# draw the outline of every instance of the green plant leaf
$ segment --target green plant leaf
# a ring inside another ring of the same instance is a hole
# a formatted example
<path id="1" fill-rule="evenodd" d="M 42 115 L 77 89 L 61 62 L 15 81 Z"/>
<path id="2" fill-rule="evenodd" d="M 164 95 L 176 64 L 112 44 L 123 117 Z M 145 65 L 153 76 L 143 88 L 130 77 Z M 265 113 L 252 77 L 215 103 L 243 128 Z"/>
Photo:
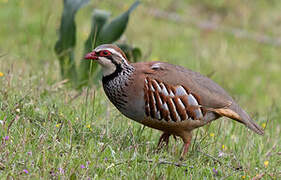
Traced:
<path id="1" fill-rule="evenodd" d="M 129 9 L 129 10 L 115 18 L 109 23 L 105 24 L 102 28 L 99 35 L 99 40 L 97 43 L 97 45 L 110 43 L 114 42 L 119 39 L 124 32 L 128 23 L 130 13 L 138 6 L 140 2 L 138 1 L 136 1 Z"/>
<path id="2" fill-rule="evenodd" d="M 73 80 L 77 80 L 77 76 L 74 58 L 74 49 L 76 42 L 76 32 L 75 17 L 76 13 L 82 6 L 86 4 L 89 0 L 64 0 L 64 7 L 62 15 L 61 22 L 59 30 L 59 38 L 55 45 L 55 51 L 57 55 L 60 62 L 60 66 L 62 78 L 69 78 Z"/>
<path id="3" fill-rule="evenodd" d="M 110 16 L 110 13 L 106 11 L 97 9 L 93 11 L 92 20 L 91 31 L 85 43 L 84 48 L 84 54 L 86 54 L 90 52 L 95 47 L 95 43 L 99 40 L 96 39 L 99 37 L 99 33 L 103 26 L 108 20 Z M 92 77 L 93 73 L 96 72 L 96 71 L 98 67 L 97 63 L 92 63 L 92 67 L 90 69 L 91 63 L 91 61 L 87 60 L 85 60 L 84 57 L 81 61 L 80 66 L 80 73 L 79 87 L 88 83 L 89 77 Z"/>
<path id="4" fill-rule="evenodd" d="M 131 46 L 132 45 L 126 44 L 121 44 L 117 43 L 116 45 L 120 48 L 121 48 L 123 52 L 124 52 L 127 58 L 130 62 L 136 62 L 140 60 L 142 55 L 141 50 L 139 48 Z"/>
<path id="5" fill-rule="evenodd" d="M 106 11 L 101 10 L 97 10 L 93 11 L 91 32 L 85 44 L 84 54 L 86 54 L 94 48 L 99 45 L 108 43 L 112 43 L 119 39 L 124 32 L 128 23 L 130 13 L 138 6 L 140 2 L 136 1 L 126 12 L 120 15 L 109 22 L 108 21 L 110 14 Z M 97 63 L 91 63 L 91 61 L 82 59 L 80 66 L 80 73 L 79 87 L 88 84 L 89 80 L 91 81 L 94 74 L 95 76 L 93 82 L 96 84 L 102 73 L 99 72 Z"/>
<path id="6" fill-rule="evenodd" d="M 108 20 L 110 16 L 110 13 L 108 11 L 96 9 L 96 10 L 93 11 L 92 19 L 92 23 L 90 35 L 89 34 L 88 38 L 85 43 L 85 53 L 87 53 L 91 51 L 95 46 L 96 45 L 92 43 L 96 43 L 98 36 L 99 38 L 99 33 L 102 28 L 104 25 Z"/>
<path id="7" fill-rule="evenodd" d="M 134 62 L 136 62 L 140 61 L 140 60 L 142 56 L 141 49 L 137 47 L 135 47 L 134 49 L 133 47 L 132 53 Z"/>

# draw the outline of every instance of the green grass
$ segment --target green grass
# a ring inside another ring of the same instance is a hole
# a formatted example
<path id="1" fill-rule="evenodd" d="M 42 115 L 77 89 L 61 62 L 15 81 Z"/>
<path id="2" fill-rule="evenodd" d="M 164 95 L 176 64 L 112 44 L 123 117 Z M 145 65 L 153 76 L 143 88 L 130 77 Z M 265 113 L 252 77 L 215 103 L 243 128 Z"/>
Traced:
<path id="1" fill-rule="evenodd" d="M 128 41 L 141 48 L 147 61 L 157 59 L 184 66 L 204 74 L 214 73 L 211 77 L 228 91 L 252 116 L 259 125 L 266 124 L 265 136 L 259 136 L 247 130 L 244 126 L 225 118 L 220 119 L 209 125 L 195 131 L 191 149 L 184 161 L 179 161 L 182 144 L 180 138 L 176 142 L 172 137 L 168 151 L 164 149 L 157 154 L 155 151 L 160 132 L 147 128 L 122 116 L 109 102 L 100 87 L 85 88 L 81 91 L 73 90 L 69 84 L 60 83 L 58 62 L 53 50 L 54 44 L 57 40 L 56 31 L 59 25 L 62 8 L 62 1 L 22 1 L 0 0 L 0 40 L 0 71 L 5 75 L 0 78 L 0 167 L 0 179 L 67 179 L 71 178 L 84 179 L 181 179 L 242 179 L 250 179 L 257 175 L 261 176 L 265 179 L 281 179 L 281 142 L 280 138 L 281 110 L 281 75 L 281 47 L 258 43 L 252 40 L 237 38 L 230 34 L 217 31 L 203 31 L 190 24 L 179 24 L 166 20 L 160 20 L 147 15 L 147 8 L 160 8 L 167 11 L 175 11 L 183 17 L 204 20 L 215 18 L 223 25 L 242 29 L 276 37 L 281 37 L 280 14 L 281 3 L 277 0 L 241 1 L 205 0 L 200 2 L 192 0 L 186 2 L 169 0 L 163 1 L 145 1 L 132 15 L 126 34 Z M 94 1 L 80 11 L 76 19 L 78 24 L 77 59 L 82 56 L 83 45 L 90 27 L 90 17 L 93 6 L 111 10 L 114 16 L 126 9 L 134 1 L 107 1 Z M 263 165 L 268 160 L 268 166 Z M 176 166 L 180 162 L 180 167 Z"/>

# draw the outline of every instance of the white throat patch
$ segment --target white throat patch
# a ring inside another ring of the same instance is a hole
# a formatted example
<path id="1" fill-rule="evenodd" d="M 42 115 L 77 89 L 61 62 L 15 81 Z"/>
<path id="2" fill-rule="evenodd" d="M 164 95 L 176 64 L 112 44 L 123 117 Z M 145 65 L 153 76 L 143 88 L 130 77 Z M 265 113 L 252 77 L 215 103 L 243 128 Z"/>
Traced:
<path id="1" fill-rule="evenodd" d="M 98 62 L 102 67 L 102 72 L 104 77 L 109 75 L 115 72 L 116 68 L 116 65 L 112 63 L 109 59 L 103 57 L 99 57 Z"/>

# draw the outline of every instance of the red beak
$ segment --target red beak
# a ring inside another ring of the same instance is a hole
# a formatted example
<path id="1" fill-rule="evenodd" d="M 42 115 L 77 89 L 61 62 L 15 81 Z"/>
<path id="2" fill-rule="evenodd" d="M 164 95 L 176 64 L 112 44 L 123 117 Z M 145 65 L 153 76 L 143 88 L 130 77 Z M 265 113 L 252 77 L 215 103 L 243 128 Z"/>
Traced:
<path id="1" fill-rule="evenodd" d="M 91 52 L 87 54 L 86 54 L 84 58 L 87 59 L 97 60 L 98 58 L 98 57 L 94 51 L 92 52 Z"/>

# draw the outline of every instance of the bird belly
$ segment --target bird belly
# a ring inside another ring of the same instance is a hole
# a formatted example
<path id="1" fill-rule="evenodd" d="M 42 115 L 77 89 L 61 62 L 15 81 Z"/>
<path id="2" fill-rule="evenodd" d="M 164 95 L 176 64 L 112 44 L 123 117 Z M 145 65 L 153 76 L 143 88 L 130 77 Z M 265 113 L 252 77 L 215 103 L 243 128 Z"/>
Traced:
<path id="1" fill-rule="evenodd" d="M 146 117 L 144 107 L 144 102 L 141 98 L 141 100 L 133 100 L 129 102 L 128 103 L 126 108 L 119 108 L 116 106 L 121 113 L 130 119 L 131 119 L 137 122 L 140 122 Z"/>
<path id="2" fill-rule="evenodd" d="M 184 121 L 176 122 L 159 121 L 158 119 L 153 119 L 149 117 L 147 118 L 146 118 L 139 122 L 146 126 L 165 132 L 179 136 L 180 136 L 186 132 L 189 132 L 196 128 L 200 127 L 206 124 L 205 123 L 205 122 L 200 120 L 196 120 L 188 119 Z"/>

